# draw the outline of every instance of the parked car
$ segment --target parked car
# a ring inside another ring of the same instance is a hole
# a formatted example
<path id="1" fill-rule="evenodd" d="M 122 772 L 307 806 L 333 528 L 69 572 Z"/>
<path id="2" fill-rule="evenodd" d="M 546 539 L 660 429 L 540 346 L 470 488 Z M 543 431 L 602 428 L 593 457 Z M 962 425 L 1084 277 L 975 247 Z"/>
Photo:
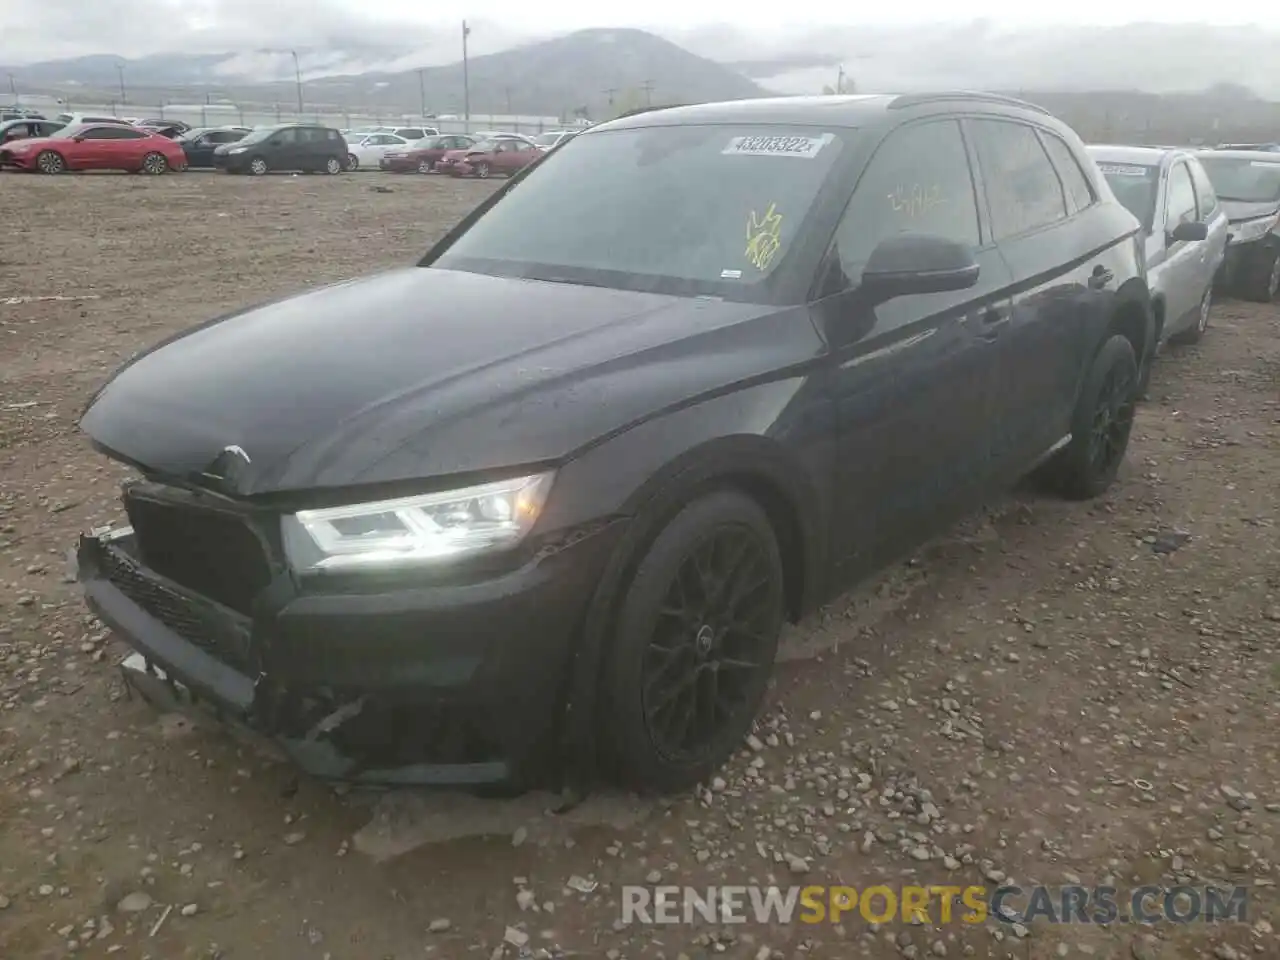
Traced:
<path id="1" fill-rule="evenodd" d="M 378 167 L 383 156 L 390 150 L 406 150 L 411 141 L 390 133 L 372 133 L 359 138 L 347 138 L 348 151 L 347 160 L 347 169 L 353 171 L 357 170 L 362 166 Z"/>
<path id="2" fill-rule="evenodd" d="M 446 152 L 437 165 L 439 171 L 458 177 L 472 176 L 483 179 L 495 174 L 511 176 L 541 157 L 541 152 L 531 140 L 521 137 L 498 137 L 478 142 L 467 148 Z"/>
<path id="3" fill-rule="evenodd" d="M 145 120 L 134 125 L 139 128 L 172 139 L 177 139 L 192 129 L 191 125 L 178 121 L 155 121 Z"/>
<path id="4" fill-rule="evenodd" d="M 1228 235 L 1227 215 L 1199 161 L 1194 155 L 1180 150 L 1098 145 L 1087 148 L 1117 198 L 1137 217 L 1143 227 L 1147 270 L 1157 329 L 1157 349 L 1164 341 L 1191 343 L 1200 340 L 1210 323 L 1214 279 L 1224 259 Z"/>
<path id="5" fill-rule="evenodd" d="M 64 126 L 56 121 L 42 119 L 22 118 L 16 118 L 0 123 L 0 144 L 10 141 L 35 137 L 48 137 Z"/>
<path id="6" fill-rule="evenodd" d="M 551 131 L 539 135 L 532 140 L 540 151 L 548 151 L 560 143 L 568 140 L 577 135 L 577 131 Z"/>
<path id="7" fill-rule="evenodd" d="M 1273 302 L 1280 296 L 1280 154 L 1249 151 L 1203 151 L 1199 158 L 1229 219 L 1229 241 L 1225 262 L 1219 277 L 1231 291 L 1242 298 L 1258 302 Z"/>
<path id="8" fill-rule="evenodd" d="M 78 126 L 86 124 L 119 124 L 129 126 L 133 126 L 122 119 L 115 117 L 78 113 L 60 113 L 54 119 L 67 127 Z"/>
<path id="9" fill-rule="evenodd" d="M 179 137 L 177 141 L 183 150 L 189 167 L 198 168 L 212 168 L 214 164 L 214 152 L 220 146 L 238 142 L 251 132 L 250 128 L 244 127 L 230 126 L 226 127 L 212 127 L 194 128 Z"/>
<path id="10" fill-rule="evenodd" d="M 33 119 L 43 120 L 46 119 L 43 114 L 36 110 L 28 108 L 13 107 L 8 107 L 0 108 L 0 123 L 4 123 L 12 120 Z"/>
<path id="11" fill-rule="evenodd" d="M 122 124 L 85 124 L 59 129 L 50 136 L 7 142 L 0 149 L 0 167 L 47 174 L 58 174 L 71 171 L 116 170 L 157 175 L 185 168 L 185 157 L 180 147 L 169 139 Z"/>
<path id="12" fill-rule="evenodd" d="M 925 94 L 847 99 L 796 97 L 693 106 L 602 124 L 549 154 L 473 211 L 415 266 L 341 283 L 195 326 L 132 358 L 91 398 L 80 424 L 99 449 L 142 472 L 122 493 L 129 526 L 81 538 L 77 566 L 91 609 L 134 650 L 123 666 L 132 687 L 169 706 L 197 700 L 239 724 L 275 738 L 307 771 L 365 782 L 531 785 L 556 772 L 586 782 L 599 756 L 602 774 L 641 790 L 678 790 L 706 780 L 749 731 L 772 670 L 781 626 L 849 588 L 1036 467 L 1070 497 L 1091 498 L 1112 484 L 1128 446 L 1139 367 L 1154 334 L 1137 220 L 1115 200 L 1073 132 L 1046 112 L 1007 97 Z"/>
<path id="13" fill-rule="evenodd" d="M 388 133 L 400 137 L 408 142 L 413 142 L 431 136 L 439 135 L 439 130 L 431 126 L 397 126 L 391 125 L 372 128 L 369 132 L 374 133 Z"/>
<path id="14" fill-rule="evenodd" d="M 402 173 L 415 171 L 424 174 L 434 172 L 435 166 L 449 150 L 468 150 L 475 142 L 470 136 L 458 134 L 427 137 L 408 145 L 403 149 L 394 148 L 385 153 L 379 163 L 381 169 L 393 172 Z"/>
<path id="15" fill-rule="evenodd" d="M 285 171 L 340 173 L 347 168 L 348 145 L 337 129 L 318 124 L 289 123 L 270 126 L 254 130 L 238 141 L 216 147 L 214 153 L 214 166 L 230 173 L 248 173 L 254 175 Z"/>

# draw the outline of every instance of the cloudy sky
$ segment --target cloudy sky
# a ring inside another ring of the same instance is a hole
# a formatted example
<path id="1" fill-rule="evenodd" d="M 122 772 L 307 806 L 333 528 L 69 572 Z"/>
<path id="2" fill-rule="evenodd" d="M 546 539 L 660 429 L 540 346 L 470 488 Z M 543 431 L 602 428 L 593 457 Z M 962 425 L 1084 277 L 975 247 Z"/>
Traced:
<path id="1" fill-rule="evenodd" d="M 112 53 L 130 57 L 163 52 L 218 52 L 276 47 L 329 47 L 414 42 L 420 33 L 423 45 L 450 42 L 468 8 L 462 4 L 456 17 L 440 17 L 440 6 L 415 0 L 385 0 L 365 9 L 348 0 L 6 0 L 0 3 L 0 63 L 18 64 L 89 53 Z M 553 0 L 487 0 L 473 11 L 487 27 L 472 34 L 477 53 L 489 52 L 523 38 L 593 26 L 631 26 L 655 29 L 675 39 L 687 30 L 716 24 L 764 34 L 787 30 L 776 5 L 743 3 L 732 0 L 650 0 L 634 5 L 591 5 Z M 958 19 L 954 0 L 923 0 L 863 16 L 848 4 L 821 0 L 805 7 L 805 22 L 794 29 L 812 29 L 814 24 L 925 23 Z M 1229 17 L 1217 16 L 1217 8 L 1201 5 L 1142 5 L 1141 20 L 1186 21 L 1209 18 L 1215 22 L 1280 26 L 1280 6 L 1255 0 L 1242 0 L 1229 8 Z M 1050 25 L 1064 19 L 1061 6 L 1010 0 L 973 0 L 963 6 L 964 19 L 987 18 L 1007 25 Z M 1070 23 L 1118 24 L 1134 20 L 1133 7 L 1104 0 L 1075 0 L 1070 7 Z"/>

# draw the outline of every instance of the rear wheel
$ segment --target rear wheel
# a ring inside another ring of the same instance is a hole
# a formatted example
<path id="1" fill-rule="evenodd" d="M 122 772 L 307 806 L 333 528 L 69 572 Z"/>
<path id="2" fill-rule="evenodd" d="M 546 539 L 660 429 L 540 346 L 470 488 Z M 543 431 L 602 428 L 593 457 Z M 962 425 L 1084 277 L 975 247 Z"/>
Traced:
<path id="1" fill-rule="evenodd" d="M 333 156 L 326 159 L 325 170 L 329 175 L 336 175 L 343 172 L 343 164 L 340 158 Z"/>
<path id="2" fill-rule="evenodd" d="M 169 164 L 164 156 L 157 152 L 152 152 L 147 154 L 143 159 L 141 167 L 142 172 L 151 175 L 161 175 L 167 172 L 169 168 Z"/>
<path id="3" fill-rule="evenodd" d="M 1210 322 L 1212 303 L 1212 286 L 1209 286 L 1203 296 L 1197 313 L 1195 325 L 1171 337 L 1171 341 L 1178 344 L 1193 344 L 1199 342 L 1208 328 Z"/>
<path id="4" fill-rule="evenodd" d="M 36 167 L 41 173 L 51 175 L 65 173 L 67 168 L 65 160 L 62 155 L 52 150 L 45 150 L 38 155 L 36 161 Z"/>
<path id="5" fill-rule="evenodd" d="M 603 678 L 600 725 L 614 779 L 633 789 L 648 792 L 678 792 L 706 779 L 738 748 L 756 716 L 772 670 L 785 611 L 783 564 L 775 533 L 764 511 L 750 498 L 732 490 L 707 495 L 685 506 L 657 536 L 638 566 L 618 610 Z"/>
<path id="6" fill-rule="evenodd" d="M 260 156 L 251 159 L 248 168 L 249 172 L 255 176 L 263 176 L 268 172 L 269 168 L 266 159 Z"/>
<path id="7" fill-rule="evenodd" d="M 428 160 L 419 160 L 417 167 L 418 174 L 428 174 L 432 172 L 432 163 Z"/>
<path id="8" fill-rule="evenodd" d="M 1138 364 L 1132 344 L 1126 337 L 1116 334 L 1108 339 L 1096 355 L 1078 399 L 1071 423 L 1071 441 L 1041 470 L 1041 475 L 1065 497 L 1080 500 L 1096 497 L 1106 491 L 1114 480 L 1126 453 L 1135 413 L 1139 376 Z"/>

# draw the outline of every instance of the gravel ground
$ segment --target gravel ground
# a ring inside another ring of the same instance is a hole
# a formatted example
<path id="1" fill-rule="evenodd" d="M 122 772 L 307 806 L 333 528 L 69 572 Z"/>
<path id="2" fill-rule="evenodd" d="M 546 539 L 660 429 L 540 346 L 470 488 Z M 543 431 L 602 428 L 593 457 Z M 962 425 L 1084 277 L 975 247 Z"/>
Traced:
<path id="1" fill-rule="evenodd" d="M 418 176 L 232 178 L 188 173 L 180 176 L 0 177 L 8 230 L 0 265 L 0 957 L 453 958 L 575 955 L 606 958 L 1089 957 L 1138 959 L 1279 957 L 1280 765 L 1276 728 L 1280 667 L 1280 332 L 1276 308 L 1225 302 L 1202 345 L 1163 356 L 1120 481 L 1107 498 L 1079 506 L 1020 492 L 940 539 L 904 566 L 793 631 L 756 738 L 703 794 L 660 802 L 600 795 L 560 818 L 546 813 L 547 797 L 492 801 L 405 792 L 334 791 L 218 731 L 126 698 L 113 668 L 123 651 L 87 613 L 67 576 L 66 554 L 79 530 L 115 520 L 117 469 L 91 453 L 74 424 L 88 392 L 132 350 L 227 309 L 412 259 L 492 187 Z M 837 924 L 622 925 L 620 884 L 1008 884 L 1245 885 L 1251 890 L 1247 924 L 870 925 L 854 911 Z"/>

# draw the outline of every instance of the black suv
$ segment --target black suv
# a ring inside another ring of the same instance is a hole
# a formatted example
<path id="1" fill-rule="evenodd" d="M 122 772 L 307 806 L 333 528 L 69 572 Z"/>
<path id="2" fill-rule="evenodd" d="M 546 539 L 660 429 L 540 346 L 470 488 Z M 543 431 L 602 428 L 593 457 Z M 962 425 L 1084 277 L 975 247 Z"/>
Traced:
<path id="1" fill-rule="evenodd" d="M 1153 327 L 1136 220 L 1113 197 L 1070 128 L 1025 102 L 969 94 L 768 99 L 655 110 L 586 130 L 490 196 L 416 265 L 253 308 L 198 327 L 130 360 L 91 400 L 81 424 L 101 451 L 141 471 L 122 494 L 130 526 L 81 538 L 78 573 L 92 608 L 135 649 L 124 670 L 135 688 L 166 703 L 196 701 L 277 740 L 307 771 L 366 782 L 530 785 L 550 776 L 608 777 L 639 789 L 677 790 L 706 777 L 743 741 L 766 691 L 781 628 L 910 550 L 1031 470 L 1073 499 L 1100 495 L 1115 479 L 1129 439 L 1141 364 L 1151 351 Z"/>
<path id="2" fill-rule="evenodd" d="M 213 152 L 213 166 L 231 173 L 245 173 L 256 175 L 282 171 L 311 173 L 324 172 L 335 175 L 345 171 L 348 148 L 340 131 L 320 124 L 288 123 L 253 130 L 237 141 L 219 146 Z"/>

